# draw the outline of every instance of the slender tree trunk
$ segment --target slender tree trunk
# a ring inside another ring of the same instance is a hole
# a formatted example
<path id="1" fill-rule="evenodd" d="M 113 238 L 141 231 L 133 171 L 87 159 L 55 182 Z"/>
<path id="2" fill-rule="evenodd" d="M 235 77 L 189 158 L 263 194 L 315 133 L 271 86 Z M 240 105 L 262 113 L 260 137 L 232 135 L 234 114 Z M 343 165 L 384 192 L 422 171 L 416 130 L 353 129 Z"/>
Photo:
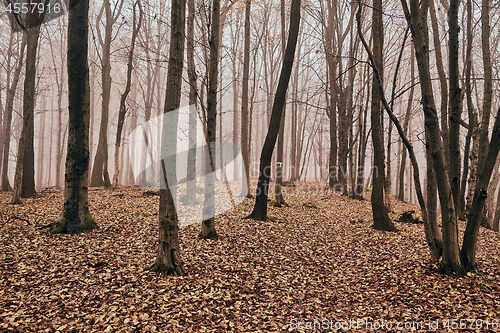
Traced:
<path id="1" fill-rule="evenodd" d="M 261 154 L 259 170 L 259 177 L 255 203 L 253 211 L 249 216 L 255 219 L 262 221 L 267 220 L 267 206 L 268 190 L 270 175 L 270 168 L 272 155 L 278 134 L 288 86 L 293 66 L 295 52 L 296 48 L 300 23 L 300 14 L 301 0 L 292 0 L 291 6 L 289 32 L 286 50 L 284 55 L 282 69 L 277 87 L 271 115 L 269 127 Z"/>
<path id="2" fill-rule="evenodd" d="M 413 101 L 414 95 L 415 73 L 414 58 L 414 47 L 411 43 L 411 52 L 410 67 L 411 67 L 410 71 L 411 81 L 410 80 L 411 87 L 409 92 L 408 103 L 404 120 L 403 125 L 403 131 L 405 135 L 407 135 L 410 121 Z M 405 191 L 404 184 L 404 178 L 406 162 L 406 150 L 403 149 L 401 157 L 401 163 L 399 173 L 399 179 L 398 200 L 404 201 L 405 196 L 404 195 Z"/>
<path id="3" fill-rule="evenodd" d="M 457 212 L 459 219 L 465 220 L 467 211 L 465 201 L 465 197 L 467 181 L 469 179 L 475 179 L 476 175 L 475 171 L 477 159 L 477 155 L 475 151 L 470 151 L 472 137 L 477 126 L 476 115 L 472 99 L 472 86 L 471 82 L 472 62 L 472 44 L 473 40 L 472 29 L 472 0 L 467 0 L 467 36 L 465 70 L 465 91 L 467 104 L 469 123 L 465 140 L 464 156 L 462 178 L 461 180 Z M 471 177 L 468 177 L 469 173 L 469 158 L 472 163 Z M 474 138 L 474 147 L 479 148 L 478 143 L 476 138 Z M 474 184 L 468 188 L 472 196 Z M 468 157 L 471 153 L 471 158 Z"/>
<path id="4" fill-rule="evenodd" d="M 449 97 L 448 89 L 447 76 L 444 65 L 441 46 L 442 44 L 441 38 L 439 33 L 438 22 L 434 5 L 434 1 L 429 1 L 429 5 L 434 48 L 435 54 L 440 87 L 440 113 L 441 135 L 444 143 L 445 157 L 447 163 L 449 164 L 449 145 L 448 114 L 448 95 Z"/>
<path id="5" fill-rule="evenodd" d="M 187 33 L 187 60 L 189 84 L 189 128 L 188 132 L 189 142 L 186 191 L 186 196 L 185 205 L 191 205 L 196 204 L 196 185 L 197 181 L 196 176 L 196 158 L 197 136 L 197 77 L 194 59 L 194 27 L 195 7 L 194 0 L 188 0 Z"/>
<path id="6" fill-rule="evenodd" d="M 485 200 L 488 194 L 487 191 L 491 176 L 500 148 L 500 107 L 496 117 L 491 140 L 489 144 L 486 156 L 479 174 L 474 193 L 474 197 L 468 217 L 468 220 L 464 236 L 462 248 L 460 253 L 463 265 L 467 271 L 473 271 L 477 269 L 476 254 L 478 235 L 479 229 L 481 222 L 481 218 Z"/>
<path id="7" fill-rule="evenodd" d="M 33 181 L 33 194 L 28 191 L 23 193 L 23 184 L 27 185 L 27 182 L 31 182 L 34 173 L 32 167 L 34 168 L 34 158 L 31 160 L 31 153 L 33 149 L 33 144 L 34 110 L 36 99 L 35 85 L 36 83 L 36 57 L 38 46 L 38 40 L 40 32 L 40 25 L 34 25 L 26 31 L 27 35 L 27 45 L 26 70 L 24 86 L 23 105 L 23 124 L 21 136 L 18 146 L 18 151 L 14 183 L 14 189 L 11 202 L 15 204 L 21 203 L 21 196 L 26 197 L 34 194 L 34 178 Z M 27 164 L 25 169 L 24 163 Z M 26 180 L 22 181 L 25 176 Z"/>
<path id="8" fill-rule="evenodd" d="M 449 30 L 449 49 L 448 53 L 449 59 L 449 103 L 450 107 L 449 130 L 449 143 L 450 155 L 449 168 L 452 193 L 455 207 L 459 207 L 460 179 L 460 126 L 462 105 L 461 104 L 462 92 L 459 86 L 459 75 L 460 75 L 458 62 L 459 46 L 459 41 L 458 37 L 460 29 L 458 19 L 459 1 L 450 1 L 450 5 L 448 14 Z"/>
<path id="9" fill-rule="evenodd" d="M 482 30 L 481 34 L 482 40 L 483 66 L 484 77 L 483 86 L 484 91 L 483 96 L 483 104 L 481 118 L 479 138 L 479 145 L 477 165 L 477 171 L 482 170 L 482 166 L 486 157 L 488 142 L 488 137 L 491 111 L 492 107 L 492 96 L 493 92 L 492 79 L 492 68 L 490 46 L 490 18 L 489 13 L 491 9 L 490 7 L 491 1 L 489 0 L 482 0 L 481 21 Z M 486 210 L 484 210 L 483 216 L 479 218 L 482 221 L 485 217 Z"/>
<path id="10" fill-rule="evenodd" d="M 127 112 L 126 101 L 131 88 L 132 73 L 133 67 L 133 59 L 136 39 L 142 23 L 142 3 L 138 0 L 134 4 L 133 14 L 132 33 L 131 41 L 128 56 L 126 83 L 125 89 L 121 96 L 118 116 L 118 120 L 115 144 L 114 160 L 115 166 L 114 165 L 113 185 L 114 189 L 118 187 L 118 180 L 120 169 L 119 159 L 123 128 Z M 136 5 L 139 10 L 139 17 L 137 18 Z"/>
<path id="11" fill-rule="evenodd" d="M 278 136 L 276 166 L 275 198 L 276 202 L 280 205 L 286 205 L 282 192 L 283 168 L 283 160 L 284 138 L 284 132 L 286 109 L 286 95 L 285 97 L 285 103 L 284 103 Z M 283 57 L 286 50 L 285 43 L 286 45 L 285 14 L 285 1 L 281 0 L 280 12 L 281 14 L 282 47 L 282 51 Z"/>
<path id="12" fill-rule="evenodd" d="M 245 33 L 244 50 L 243 77 L 242 86 L 242 95 L 241 118 L 241 148 L 243 161 L 242 176 L 243 179 L 242 184 L 242 195 L 249 197 L 252 197 L 249 190 L 250 182 L 250 172 L 249 168 L 250 158 L 250 153 L 249 140 L 251 132 L 249 128 L 249 91 L 248 87 L 249 81 L 250 59 L 250 20 L 251 0 L 245 0 L 245 20 L 244 35 Z"/>
<path id="13" fill-rule="evenodd" d="M 215 165 L 216 151 L 215 147 L 217 123 L 217 98 L 218 76 L 220 35 L 220 0 L 213 0 L 212 6 L 212 21 L 210 47 L 209 74 L 208 78 L 209 82 L 207 97 L 207 115 L 206 140 L 208 152 L 205 157 L 205 193 L 204 200 L 203 219 L 200 237 L 206 239 L 217 239 L 218 237 L 215 226 L 215 190 L 214 186 L 215 180 Z"/>
<path id="14" fill-rule="evenodd" d="M 111 46 L 113 29 L 113 25 L 120 16 L 122 6 L 125 1 L 120 1 L 120 6 L 116 12 L 112 12 L 111 7 L 110 0 L 105 0 L 102 7 L 101 11 L 98 16 L 98 25 L 99 25 L 103 10 L 106 18 L 104 38 L 102 38 L 100 28 L 97 29 L 97 33 L 102 50 L 101 62 L 102 70 L 101 74 L 102 83 L 101 120 L 99 134 L 99 138 L 91 176 L 90 186 L 96 187 L 103 186 L 107 188 L 111 187 L 111 183 L 108 170 L 108 138 L 109 108 L 112 82 L 111 71 Z"/>
<path id="15" fill-rule="evenodd" d="M 12 82 L 10 82 L 10 86 L 7 91 L 6 102 L 6 115 L 4 121 L 4 134 L 5 138 L 3 144 L 2 176 L 1 191 L 10 191 L 11 187 L 9 183 L 8 174 L 9 169 L 8 169 L 11 135 L 11 128 L 14 106 L 14 100 L 24 60 L 24 54 L 27 42 L 27 33 L 23 33 L 23 35 L 19 52 L 19 56 L 15 70 L 12 78 Z"/>

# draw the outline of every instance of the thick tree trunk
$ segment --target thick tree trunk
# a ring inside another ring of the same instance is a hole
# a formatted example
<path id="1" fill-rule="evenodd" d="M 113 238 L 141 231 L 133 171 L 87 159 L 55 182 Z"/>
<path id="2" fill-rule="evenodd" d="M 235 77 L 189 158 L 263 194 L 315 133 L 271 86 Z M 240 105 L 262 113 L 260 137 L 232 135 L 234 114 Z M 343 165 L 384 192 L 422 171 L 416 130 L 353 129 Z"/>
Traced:
<path id="1" fill-rule="evenodd" d="M 374 74 L 372 89 L 371 114 L 372 140 L 374 160 L 373 169 L 373 186 L 371 200 L 373 219 L 374 220 L 373 227 L 378 230 L 395 231 L 396 229 L 389 216 L 384 200 L 385 172 L 385 158 L 382 127 L 381 120 L 381 98 L 382 98 L 376 76 Z M 373 58 L 374 66 L 379 69 L 379 78 L 381 83 L 383 83 L 383 72 L 381 71 L 383 67 L 383 33 L 382 10 L 382 0 L 373 0 L 372 30 L 373 46 Z M 359 11 L 358 22 L 358 26 L 360 23 L 360 17 L 361 13 Z"/>
<path id="2" fill-rule="evenodd" d="M 184 271 L 180 256 L 178 235 L 179 231 L 179 225 L 176 206 L 176 191 L 177 187 L 176 166 L 176 159 L 178 110 L 180 105 L 183 67 L 185 36 L 186 6 L 186 0 L 173 0 L 171 12 L 171 29 L 169 63 L 167 75 L 167 82 L 163 120 L 162 143 L 162 157 L 160 165 L 161 173 L 161 179 L 159 211 L 159 235 L 158 250 L 156 260 L 150 270 L 167 275 L 182 275 Z M 166 123 L 167 117 L 171 122 Z"/>
<path id="3" fill-rule="evenodd" d="M 437 111 L 435 105 L 430 74 L 429 57 L 428 52 L 429 48 L 427 20 L 426 19 L 428 8 L 428 0 L 425 0 L 420 4 L 418 0 L 410 0 L 410 10 L 405 0 L 401 0 L 405 16 L 411 28 L 415 49 L 415 53 L 419 73 L 423 107 L 425 120 L 425 129 L 429 136 L 429 147 L 432 157 L 435 174 L 440 176 L 436 177 L 442 215 L 443 253 L 441 264 L 441 271 L 446 274 L 461 276 L 465 274 L 460 258 L 458 244 L 458 227 L 453 198 L 451 194 L 451 184 L 445 159 L 442 141 L 438 123 Z"/>
<path id="4" fill-rule="evenodd" d="M 90 113 L 90 106 L 89 75 L 87 61 L 88 53 L 88 20 L 89 0 L 79 0 L 77 4 L 70 10 L 68 22 L 68 51 L 67 56 L 69 109 L 68 139 L 64 199 L 64 205 L 58 221 L 51 229 L 51 233 L 64 233 L 73 234 L 80 233 L 84 230 L 89 230 L 97 227 L 90 214 L 88 204 L 89 131 Z"/>
<path id="5" fill-rule="evenodd" d="M 300 21 L 300 12 L 301 0 L 292 0 L 291 6 L 289 32 L 287 44 L 281 72 L 274 100 L 269 127 L 262 150 L 260 159 L 259 174 L 255 205 L 253 211 L 249 216 L 255 219 L 262 221 L 267 220 L 267 207 L 268 189 L 270 177 L 270 168 L 272 155 L 278 134 L 288 86 L 293 66 L 295 52 L 297 43 Z"/>

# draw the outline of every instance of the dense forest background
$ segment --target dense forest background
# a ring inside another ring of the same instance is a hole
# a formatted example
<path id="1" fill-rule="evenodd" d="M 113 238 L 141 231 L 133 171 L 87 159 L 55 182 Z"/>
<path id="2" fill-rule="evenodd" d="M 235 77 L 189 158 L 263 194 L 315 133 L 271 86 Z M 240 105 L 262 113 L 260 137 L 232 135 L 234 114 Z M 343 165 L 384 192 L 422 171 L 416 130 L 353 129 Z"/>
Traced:
<path id="1" fill-rule="evenodd" d="M 499 146 L 495 119 L 498 102 L 498 20 L 498 6 L 490 1 L 438 1 L 387 3 L 377 0 L 370 4 L 332 0 L 315 2 L 191 1 L 183 2 L 103 1 L 84 4 L 80 1 L 60 4 L 88 11 L 88 21 L 70 15 L 48 16 L 32 12 L 24 17 L 4 11 L 0 19 L 2 69 L 0 90 L 2 190 L 14 190 L 12 202 L 35 195 L 36 188 L 63 187 L 66 166 L 66 190 L 69 195 L 68 168 L 74 165 L 81 199 L 87 181 L 91 187 L 139 184 L 136 160 L 145 161 L 149 156 L 134 156 L 126 146 L 134 128 L 182 105 L 194 105 L 195 116 L 203 124 L 207 142 L 232 142 L 240 146 L 244 161 L 216 171 L 219 179 L 232 180 L 261 177 L 268 163 L 272 167 L 269 177 L 259 178 L 258 189 L 267 188 L 270 177 L 279 186 L 301 180 L 321 182 L 349 197 L 363 199 L 370 191 L 375 229 L 395 230 L 389 218 L 391 195 L 420 204 L 427 238 L 435 262 L 443 255 L 442 271 L 456 273 L 459 254 L 457 220 L 469 220 L 460 258 L 467 269 L 474 269 L 478 224 L 498 230 L 500 215 L 500 173 L 496 162 Z M 206 238 L 217 237 L 211 221 L 203 224 Z M 87 34 L 86 44 L 76 45 L 79 29 Z M 88 117 L 70 111 L 88 104 Z M 266 214 L 255 208 L 250 217 L 266 220 Z M 442 236 L 435 219 L 440 209 L 443 221 Z M 285 204 L 278 187 L 275 191 L 277 204 Z M 88 142 L 89 151 L 77 156 L 74 149 L 84 149 Z M 85 168 L 75 163 L 84 155 Z M 162 172 L 159 164 L 149 177 Z M 205 206 L 213 199 L 205 195 Z"/>

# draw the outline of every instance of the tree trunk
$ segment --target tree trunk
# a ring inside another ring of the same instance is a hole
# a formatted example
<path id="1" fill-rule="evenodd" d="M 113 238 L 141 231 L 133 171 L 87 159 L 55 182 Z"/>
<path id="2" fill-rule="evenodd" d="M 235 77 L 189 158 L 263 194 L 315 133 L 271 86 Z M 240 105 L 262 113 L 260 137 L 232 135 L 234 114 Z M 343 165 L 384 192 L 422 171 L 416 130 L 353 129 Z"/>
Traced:
<path id="1" fill-rule="evenodd" d="M 68 139 L 64 196 L 64 205 L 59 219 L 51 229 L 51 233 L 64 233 L 73 234 L 80 233 L 84 230 L 89 230 L 97 227 L 90 214 L 88 204 L 89 131 L 90 113 L 90 96 L 89 75 L 87 62 L 88 52 L 88 20 L 89 0 L 79 0 L 69 12 L 68 25 L 68 45 L 67 58 L 68 80 L 69 112 Z"/>
<path id="2" fill-rule="evenodd" d="M 275 200 L 279 206 L 286 205 L 282 192 L 283 168 L 283 160 L 284 138 L 284 132 L 286 109 L 286 95 L 285 97 L 285 103 L 284 103 L 278 136 L 276 166 L 275 196 Z M 280 13 L 281 20 L 282 50 L 283 58 L 286 50 L 285 46 L 286 44 L 285 15 L 285 4 L 284 0 L 281 0 Z"/>
<path id="3" fill-rule="evenodd" d="M 469 123 L 465 140 L 463 168 L 458 201 L 458 207 L 456 207 L 458 218 L 465 221 L 466 215 L 465 195 L 469 172 L 469 159 L 472 161 L 471 179 L 475 178 L 475 162 L 477 159 L 474 150 L 472 153 L 472 157 L 469 158 L 472 137 L 476 127 L 476 117 L 472 100 L 472 86 L 471 82 L 472 64 L 472 41 L 473 43 L 472 22 L 472 0 L 467 0 L 467 26 L 466 31 L 467 35 L 467 39 L 465 59 L 465 93 L 467 102 L 467 106 Z M 472 193 L 474 185 L 468 188 Z M 476 139 L 473 140 L 476 144 Z"/>
<path id="4" fill-rule="evenodd" d="M 91 176 L 90 186 L 95 187 L 102 186 L 109 188 L 111 185 L 108 169 L 108 140 L 107 135 L 109 119 L 109 107 L 112 81 L 111 74 L 111 46 L 113 29 L 113 25 L 120 16 L 122 6 L 124 1 L 120 1 L 120 6 L 118 10 L 112 13 L 110 1 L 105 0 L 97 19 L 97 24 L 99 27 L 99 22 L 102 16 L 103 9 L 106 18 L 104 38 L 101 35 L 101 31 L 98 26 L 97 33 L 102 50 L 101 62 L 102 70 L 101 74 L 102 84 L 102 102 L 101 121 L 99 133 L 99 138 Z"/>
<path id="5" fill-rule="evenodd" d="M 242 87 L 241 123 L 241 149 L 243 161 L 242 176 L 242 192 L 241 194 L 247 197 L 252 197 L 249 190 L 250 182 L 250 175 L 249 171 L 250 156 L 249 137 L 251 132 L 249 129 L 249 91 L 248 87 L 249 81 L 250 59 L 250 19 L 251 1 L 247 0 L 245 2 L 245 17 L 244 36 L 245 34 L 244 49 L 243 76 Z"/>
<path id="6" fill-rule="evenodd" d="M 180 256 L 179 242 L 178 238 L 179 228 L 178 216 L 175 204 L 177 179 L 176 178 L 176 154 L 178 111 L 180 105 L 185 39 L 186 0 L 173 0 L 171 12 L 171 26 L 169 64 L 167 75 L 167 85 L 166 89 L 161 147 L 162 153 L 160 166 L 161 170 L 159 214 L 159 240 L 156 261 L 149 269 L 167 275 L 182 275 L 184 271 Z M 167 117 L 172 122 L 166 123 Z"/>
<path id="7" fill-rule="evenodd" d="M 289 32 L 287 44 L 281 71 L 273 105 L 269 127 L 261 153 L 259 171 L 259 177 L 255 203 L 253 211 L 249 216 L 255 219 L 262 221 L 267 220 L 267 206 L 268 190 L 270 175 L 270 168 L 272 155 L 278 134 L 288 86 L 293 66 L 295 52 L 297 43 L 300 21 L 300 12 L 301 0 L 292 0 L 291 6 Z"/>
<path id="8" fill-rule="evenodd" d="M 414 93 L 415 74 L 414 61 L 414 47 L 411 43 L 410 64 L 410 68 L 411 66 L 410 73 L 411 79 L 410 83 L 411 87 L 409 92 L 408 103 L 404 120 L 403 125 L 403 131 L 405 135 L 407 135 L 411 116 L 412 104 Z M 399 174 L 399 179 L 398 200 L 404 201 L 405 196 L 404 195 L 405 191 L 404 184 L 404 178 L 406 162 L 406 150 L 403 149 L 401 157 L 400 167 Z"/>
<path id="9" fill-rule="evenodd" d="M 373 150 L 374 159 L 373 170 L 373 186 L 371 200 L 372 210 L 374 223 L 373 227 L 378 230 L 395 231 L 396 229 L 388 215 L 387 207 L 384 202 L 385 170 L 383 134 L 381 120 L 381 97 L 378 84 L 375 75 L 373 77 L 371 109 L 371 119 Z M 383 33 L 382 10 L 382 0 L 373 0 L 373 7 L 372 29 L 373 47 L 373 56 L 374 64 L 379 70 L 379 75 L 381 83 L 383 83 L 383 72 L 381 71 L 383 67 Z"/>
<path id="10" fill-rule="evenodd" d="M 196 194 L 196 185 L 197 181 L 196 176 L 196 158 L 197 136 L 197 77 L 194 59 L 194 25 L 195 9 L 194 0 L 188 0 L 187 33 L 187 60 L 189 84 L 189 129 L 188 131 L 189 143 L 187 173 L 186 194 L 185 205 L 193 205 L 197 203 Z"/>
<path id="11" fill-rule="evenodd" d="M 14 189 L 11 202 L 15 204 L 21 203 L 21 198 L 22 194 L 29 195 L 34 193 L 34 156 L 30 154 L 33 153 L 34 109 L 36 100 L 35 96 L 36 74 L 36 55 L 38 47 L 38 42 L 40 31 L 40 25 L 34 25 L 26 31 L 27 35 L 27 44 L 26 71 L 24 84 L 23 107 L 23 124 L 21 136 L 19 141 L 17 159 L 14 182 Z M 24 188 L 27 192 L 22 193 L 23 188 L 23 184 L 27 185 L 33 181 L 33 187 L 31 192 L 31 185 Z M 26 161 L 26 167 L 23 165 Z M 26 180 L 22 179 L 26 176 Z"/>
<path id="12" fill-rule="evenodd" d="M 207 115 L 206 138 L 208 152 L 205 157 L 205 190 L 203 216 L 202 228 L 200 233 L 200 237 L 206 239 L 217 239 L 218 237 L 215 226 L 215 190 L 214 186 L 215 180 L 215 165 L 216 151 L 215 147 L 217 123 L 217 98 L 218 76 L 220 32 L 220 0 L 213 0 L 212 15 L 212 21 L 210 46 L 209 81 L 207 97 Z"/>
<path id="13" fill-rule="evenodd" d="M 401 1 L 404 10 L 405 16 L 411 29 L 415 48 L 415 53 L 419 73 L 423 107 L 425 120 L 425 129 L 429 136 L 429 147 L 431 154 L 435 173 L 440 176 L 436 177 L 442 216 L 443 254 L 441 264 L 441 271 L 446 274 L 461 276 L 465 274 L 460 258 L 458 244 L 458 227 L 453 198 L 451 194 L 451 185 L 439 129 L 437 111 L 435 105 L 431 80 L 428 50 L 429 49 L 427 19 L 426 19 L 428 8 L 428 0 L 424 0 L 420 5 L 418 0 L 410 0 L 411 13 L 405 0 Z"/>
<path id="14" fill-rule="evenodd" d="M 448 97 L 449 95 L 448 90 L 447 75 L 445 71 L 445 67 L 443 63 L 443 59 L 441 46 L 442 42 L 439 33 L 438 22 L 434 5 L 434 1 L 429 1 L 429 5 L 432 31 L 435 54 L 440 87 L 440 110 L 441 132 L 442 139 L 444 143 L 445 158 L 448 164 L 449 162 L 449 145 L 448 114 Z"/>
<path id="15" fill-rule="evenodd" d="M 490 46 L 490 20 L 489 13 L 491 9 L 490 7 L 491 1 L 489 0 L 482 0 L 481 22 L 482 26 L 482 48 L 483 56 L 484 84 L 483 103 L 481 119 L 481 128 L 479 140 L 478 170 L 481 170 L 486 155 L 488 143 L 488 136 L 491 110 L 492 106 L 492 95 L 493 91 L 492 84 L 492 68 Z"/>
<path id="16" fill-rule="evenodd" d="M 128 57 L 126 83 L 125 89 L 121 96 L 118 116 L 118 120 L 115 144 L 114 160 L 115 166 L 114 165 L 113 187 L 117 189 L 120 169 L 119 159 L 123 128 L 127 111 L 126 103 L 129 92 L 130 92 L 133 66 L 133 59 L 136 39 L 142 23 L 142 15 L 143 17 L 142 6 L 140 0 L 137 0 L 134 4 L 133 13 L 132 34 L 130 47 Z M 136 5 L 139 7 L 139 17 L 137 20 Z"/>
<path id="17" fill-rule="evenodd" d="M 460 75 L 458 62 L 459 46 L 459 41 L 458 37 L 460 28 L 458 21 L 459 1 L 450 1 L 450 5 L 448 14 L 449 32 L 449 49 L 448 53 L 449 59 L 449 103 L 450 107 L 449 130 L 449 144 L 450 154 L 449 169 L 452 193 L 455 207 L 459 207 L 460 179 L 460 126 L 462 106 L 461 104 L 462 92 L 459 86 L 459 75 Z"/>
<path id="18" fill-rule="evenodd" d="M 6 102 L 6 114 L 4 118 L 4 134 L 5 138 L 3 144 L 2 176 L 1 191 L 10 191 L 11 187 L 9 183 L 8 174 L 8 167 L 10 148 L 11 130 L 14 105 L 15 92 L 16 92 L 24 60 L 24 54 L 27 42 L 27 34 L 23 32 L 23 37 L 20 45 L 19 56 L 12 80 L 7 91 Z"/>
<path id="19" fill-rule="evenodd" d="M 460 253 L 463 265 L 467 271 L 473 271 L 477 269 L 476 254 L 478 235 L 481 220 L 482 212 L 487 195 L 487 190 L 491 176 L 500 148 L 500 110 L 499 108 L 496 118 L 490 143 L 480 172 L 478 175 L 478 180 L 474 192 L 474 198 L 469 212 L 467 225 L 465 230 L 462 248 Z"/>

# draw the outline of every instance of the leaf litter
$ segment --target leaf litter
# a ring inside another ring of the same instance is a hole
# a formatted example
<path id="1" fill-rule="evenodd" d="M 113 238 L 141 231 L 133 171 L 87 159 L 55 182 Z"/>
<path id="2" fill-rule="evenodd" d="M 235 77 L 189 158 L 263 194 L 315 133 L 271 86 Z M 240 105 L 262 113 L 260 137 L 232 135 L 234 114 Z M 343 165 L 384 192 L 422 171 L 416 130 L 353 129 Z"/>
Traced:
<path id="1" fill-rule="evenodd" d="M 198 239 L 200 222 L 180 229 L 180 247 L 186 275 L 166 278 L 145 270 L 155 259 L 158 233 L 157 218 L 158 196 L 143 196 L 143 190 L 135 187 L 122 187 L 116 190 L 89 189 L 90 211 L 100 228 L 80 235 L 51 235 L 47 226 L 58 218 L 63 199 L 61 191 L 42 191 L 35 199 L 25 199 L 22 205 L 9 205 L 10 193 L 0 193 L 0 331 L 25 332 L 228 332 L 346 331 L 332 324 L 363 320 L 375 323 L 421 322 L 440 321 L 439 331 L 453 331 L 444 327 L 445 319 L 466 319 L 471 332 L 480 328 L 471 326 L 481 320 L 490 324 L 500 320 L 500 293 L 498 281 L 500 234 L 481 228 L 478 249 L 479 271 L 460 279 L 440 274 L 430 262 L 422 224 L 397 223 L 398 232 L 390 233 L 373 230 L 370 202 L 354 200 L 325 189 L 320 184 L 298 183 L 297 187 L 282 188 L 289 207 L 269 207 L 270 220 L 263 222 L 243 219 L 253 208 L 253 199 L 246 199 L 234 208 L 216 217 L 216 225 L 220 238 L 216 242 Z M 405 211 L 415 211 L 419 216 L 418 207 L 393 199 L 393 222 Z M 429 331 L 426 327 L 405 327 L 399 331 Z M 308 325 L 314 322 L 324 324 L 315 330 Z M 356 331 L 371 331 L 367 326 L 361 326 Z M 465 226 L 461 221 L 461 233 Z"/>

